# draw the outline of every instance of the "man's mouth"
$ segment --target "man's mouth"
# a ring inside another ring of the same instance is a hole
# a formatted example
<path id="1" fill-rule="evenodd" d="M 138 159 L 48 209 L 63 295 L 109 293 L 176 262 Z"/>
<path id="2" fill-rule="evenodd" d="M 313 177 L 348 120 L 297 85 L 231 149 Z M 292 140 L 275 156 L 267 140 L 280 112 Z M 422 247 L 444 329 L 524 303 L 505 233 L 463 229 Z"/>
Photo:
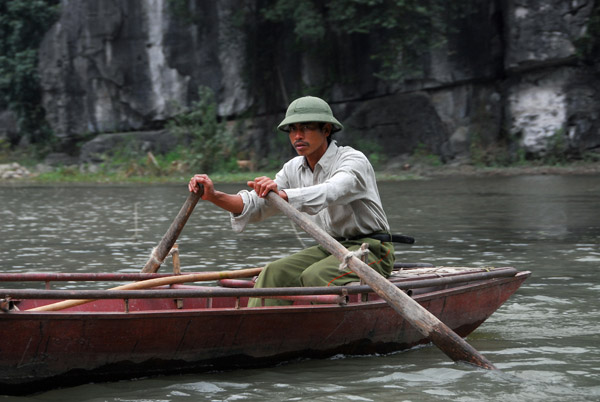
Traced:
<path id="1" fill-rule="evenodd" d="M 303 141 L 298 141 L 294 143 L 294 146 L 296 149 L 300 149 L 308 147 L 308 143 L 302 142 Z"/>

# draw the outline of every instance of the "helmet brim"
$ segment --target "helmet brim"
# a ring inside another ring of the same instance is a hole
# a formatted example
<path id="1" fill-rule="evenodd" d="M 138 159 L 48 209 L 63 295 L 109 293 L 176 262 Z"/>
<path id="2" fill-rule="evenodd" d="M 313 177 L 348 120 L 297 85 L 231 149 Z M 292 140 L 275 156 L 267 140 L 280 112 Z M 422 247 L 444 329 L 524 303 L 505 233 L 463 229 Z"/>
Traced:
<path id="1" fill-rule="evenodd" d="M 335 117 L 324 114 L 318 113 L 313 114 L 309 113 L 307 114 L 302 114 L 294 115 L 287 117 L 278 125 L 277 130 L 288 133 L 289 131 L 288 126 L 291 124 L 312 122 L 329 123 L 333 126 L 332 132 L 336 132 L 342 130 L 343 126 Z"/>

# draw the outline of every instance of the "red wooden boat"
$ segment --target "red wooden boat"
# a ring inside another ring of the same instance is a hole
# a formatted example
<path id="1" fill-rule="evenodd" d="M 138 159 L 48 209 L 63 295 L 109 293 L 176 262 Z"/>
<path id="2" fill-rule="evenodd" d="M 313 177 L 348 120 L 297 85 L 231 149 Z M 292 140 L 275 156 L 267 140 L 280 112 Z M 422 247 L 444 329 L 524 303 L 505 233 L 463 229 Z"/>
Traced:
<path id="1" fill-rule="evenodd" d="M 29 393 L 53 387 L 166 373 L 174 373 L 267 365 L 299 357 L 321 358 L 338 354 L 364 354 L 393 352 L 429 342 L 365 285 L 337 287 L 253 289 L 248 280 L 223 280 L 215 286 L 176 285 L 145 290 L 84 290 L 0 289 L 0 391 L 8 394 Z M 406 264 L 389 279 L 462 337 L 469 335 L 510 297 L 530 274 L 510 268 L 484 269 L 425 267 Z M 115 281 L 138 280 L 166 276 L 162 274 L 0 274 L 0 281 L 38 281 L 49 282 L 82 280 Z M 293 306 L 246 309 L 248 296 L 287 298 L 294 301 Z M 57 299 L 94 299 L 96 300 L 60 311 L 27 311 L 33 308 L 50 304 Z"/>

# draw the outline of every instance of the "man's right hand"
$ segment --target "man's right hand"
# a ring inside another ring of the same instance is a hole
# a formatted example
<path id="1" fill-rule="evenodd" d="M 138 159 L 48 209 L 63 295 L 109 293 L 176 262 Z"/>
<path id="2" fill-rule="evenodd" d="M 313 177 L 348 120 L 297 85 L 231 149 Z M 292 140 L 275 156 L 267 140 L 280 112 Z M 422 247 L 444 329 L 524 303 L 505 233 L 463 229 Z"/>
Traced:
<path id="1" fill-rule="evenodd" d="M 204 191 L 201 197 L 204 200 L 210 200 L 214 199 L 214 185 L 211 179 L 205 174 L 195 174 L 190 180 L 188 184 L 188 188 L 190 192 L 198 193 L 200 184 L 204 187 Z"/>
<path id="2" fill-rule="evenodd" d="M 188 187 L 189 191 L 196 193 L 199 191 L 199 185 L 204 186 L 204 191 L 201 197 L 204 200 L 209 201 L 221 208 L 232 213 L 237 214 L 242 213 L 244 207 L 242 197 L 238 194 L 229 194 L 215 190 L 212 180 L 205 174 L 196 174 L 189 180 Z"/>

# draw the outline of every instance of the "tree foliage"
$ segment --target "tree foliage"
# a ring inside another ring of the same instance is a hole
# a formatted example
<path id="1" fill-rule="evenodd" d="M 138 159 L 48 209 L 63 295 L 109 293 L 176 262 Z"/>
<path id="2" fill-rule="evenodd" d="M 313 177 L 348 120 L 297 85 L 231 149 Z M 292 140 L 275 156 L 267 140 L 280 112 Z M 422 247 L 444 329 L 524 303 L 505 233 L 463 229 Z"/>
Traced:
<path id="1" fill-rule="evenodd" d="M 58 17 L 58 0 L 0 0 L 0 109 L 8 108 L 18 115 L 19 131 L 33 142 L 47 139 L 50 132 L 44 122 L 38 71 L 38 49 L 43 36 Z"/>
<path id="2" fill-rule="evenodd" d="M 234 141 L 224 122 L 220 121 L 217 114 L 217 106 L 214 94 L 210 88 L 201 86 L 198 91 L 199 100 L 192 103 L 191 107 L 179 113 L 168 122 L 167 127 L 180 141 L 186 144 L 180 150 L 184 162 L 188 164 L 191 170 L 209 173 L 224 169 L 231 160 L 234 146 Z"/>
<path id="3" fill-rule="evenodd" d="M 371 55 L 372 59 L 380 60 L 381 68 L 378 74 L 381 78 L 398 79 L 409 73 L 414 73 L 422 55 L 434 47 L 444 43 L 448 34 L 452 33 L 453 21 L 466 16 L 470 11 L 473 2 L 469 0 L 448 1 L 444 0 L 331 0 L 324 2 L 317 0 L 270 0 L 263 3 L 262 11 L 267 20 L 288 24 L 293 27 L 297 42 L 313 46 L 316 41 L 326 40 L 330 34 L 339 36 L 350 35 L 372 35 L 379 44 Z"/>

